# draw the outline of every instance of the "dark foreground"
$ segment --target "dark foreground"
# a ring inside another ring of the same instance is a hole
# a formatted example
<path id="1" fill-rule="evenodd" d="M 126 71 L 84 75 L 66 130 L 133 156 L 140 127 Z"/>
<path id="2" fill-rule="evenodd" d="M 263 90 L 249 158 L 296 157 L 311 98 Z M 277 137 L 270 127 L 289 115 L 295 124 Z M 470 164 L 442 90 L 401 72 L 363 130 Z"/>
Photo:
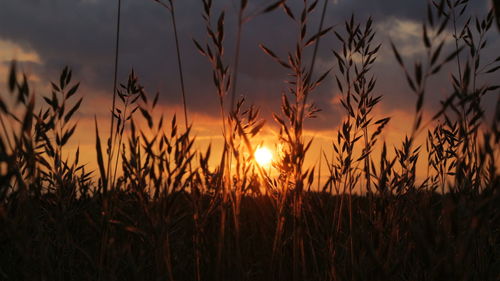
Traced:
<path id="1" fill-rule="evenodd" d="M 331 196 L 325 193 L 306 193 L 302 199 L 301 218 L 297 219 L 289 203 L 281 213 L 271 196 L 242 197 L 239 217 L 234 215 L 233 208 L 214 204 L 210 196 L 195 201 L 188 193 L 153 202 L 145 197 L 127 193 L 109 194 L 109 201 L 100 196 L 66 200 L 51 196 L 17 198 L 0 206 L 0 280 L 195 280 L 197 273 L 195 264 L 199 264 L 201 280 L 291 280 L 294 275 L 302 280 L 499 280 L 500 274 L 500 197 L 498 193 L 441 195 L 424 192 L 415 192 L 403 196 L 365 197 Z M 198 210 L 197 219 L 195 224 L 193 210 Z M 225 227 L 221 227 L 221 213 L 225 214 L 222 220 Z M 304 256 L 302 260 L 293 259 L 297 256 Z M 296 250 L 303 251 L 302 255 L 295 254 Z M 352 217 L 348 214 L 352 206 Z"/>

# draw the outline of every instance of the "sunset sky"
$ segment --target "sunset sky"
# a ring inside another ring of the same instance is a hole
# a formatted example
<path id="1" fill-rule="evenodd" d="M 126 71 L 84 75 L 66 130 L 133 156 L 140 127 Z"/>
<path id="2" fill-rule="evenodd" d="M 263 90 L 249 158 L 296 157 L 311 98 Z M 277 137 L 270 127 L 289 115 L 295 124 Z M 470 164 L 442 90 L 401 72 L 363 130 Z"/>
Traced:
<path id="1" fill-rule="evenodd" d="M 82 82 L 80 94 L 84 96 L 84 103 L 79 114 L 79 131 L 74 142 L 90 150 L 94 147 L 93 116 L 97 115 L 104 128 L 109 125 L 112 91 L 117 1 L 103 0 L 16 0 L 0 0 L 0 93 L 6 93 L 5 83 L 11 59 L 15 59 L 32 80 L 36 93 L 49 94 L 48 81 L 55 80 L 65 64 L 72 68 L 74 79 Z M 334 26 L 336 31 L 344 31 L 343 23 L 353 12 L 358 20 L 363 21 L 372 15 L 376 32 L 375 42 L 383 43 L 373 72 L 377 78 L 376 93 L 384 96 L 375 113 L 377 117 L 393 117 L 383 137 L 389 143 L 398 144 L 411 127 L 415 101 L 395 60 L 389 45 L 391 39 L 399 49 L 406 60 L 411 61 L 422 56 L 424 48 L 421 42 L 422 22 L 425 18 L 427 1 L 375 0 L 330 0 L 324 26 Z M 125 82 L 132 67 L 151 96 L 159 90 L 161 108 L 168 116 L 175 112 L 182 117 L 182 109 L 172 28 L 168 11 L 152 0 L 123 0 L 118 81 Z M 283 82 L 287 77 L 286 70 L 272 61 L 258 46 L 262 43 L 280 55 L 285 55 L 296 40 L 297 26 L 279 10 L 254 18 L 244 26 L 237 94 L 262 109 L 262 117 L 267 120 L 262 140 L 270 145 L 276 140 L 273 134 L 277 128 L 270 113 L 279 111 L 280 95 L 287 88 Z M 198 138 L 205 142 L 221 142 L 221 129 L 217 99 L 209 63 L 197 51 L 191 39 L 206 42 L 205 26 L 202 17 L 202 2 L 197 0 L 175 0 L 186 86 L 188 110 Z M 311 97 L 322 111 L 315 120 L 306 123 L 305 128 L 309 137 L 314 136 L 316 141 L 309 161 L 317 161 L 320 148 L 327 149 L 345 113 L 339 104 L 339 91 L 331 74 Z M 436 110 L 439 101 L 451 93 L 450 73 L 445 69 L 439 76 L 431 80 L 425 109 L 428 113 Z M 339 73 L 331 49 L 338 50 L 340 45 L 332 32 L 321 41 L 315 75 L 332 68 L 334 73 Z M 220 1 L 215 1 L 215 11 L 225 10 L 227 14 L 226 41 L 227 59 L 233 58 L 235 35 L 235 18 L 238 1 Z M 500 38 L 496 30 L 492 30 L 483 58 L 485 62 L 497 56 L 500 49 Z M 490 7 L 490 0 L 473 0 L 472 12 L 483 17 Z M 249 1 L 248 12 L 260 10 L 269 0 Z M 311 22 L 311 30 L 316 30 L 320 16 L 318 8 Z M 289 5 L 296 11 L 300 9 L 302 1 L 289 1 Z M 445 47 L 448 54 L 452 49 L 451 36 L 448 31 L 449 42 Z M 499 78 L 485 76 L 480 79 L 488 83 Z M 89 159 L 94 159 L 94 152 L 90 151 Z M 483 105 L 491 110 L 491 102 Z M 487 96 L 486 101 L 496 99 Z"/>

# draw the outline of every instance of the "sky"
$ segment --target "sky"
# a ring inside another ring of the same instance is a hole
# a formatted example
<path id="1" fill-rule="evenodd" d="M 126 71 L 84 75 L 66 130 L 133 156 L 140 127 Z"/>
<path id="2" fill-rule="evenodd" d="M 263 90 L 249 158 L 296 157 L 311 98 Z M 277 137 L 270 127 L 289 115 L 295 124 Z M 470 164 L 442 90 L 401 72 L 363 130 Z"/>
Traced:
<path id="1" fill-rule="evenodd" d="M 115 44 L 117 1 L 105 0 L 0 0 L 0 93 L 6 93 L 5 83 L 11 59 L 16 59 L 33 83 L 36 93 L 49 94 L 49 81 L 55 81 L 63 67 L 67 65 L 72 68 L 74 79 L 81 82 L 80 94 L 85 98 L 82 108 L 76 117 L 80 120 L 76 144 L 90 149 L 94 144 L 92 122 L 94 115 L 107 127 L 111 105 Z M 374 41 L 383 44 L 372 72 L 377 78 L 375 93 L 384 97 L 375 112 L 376 117 L 392 117 L 383 138 L 390 143 L 398 143 L 410 129 L 416 99 L 409 89 L 389 45 L 391 39 L 408 62 L 421 58 L 424 53 L 421 37 L 422 23 L 426 15 L 426 1 L 374 0 L 330 0 L 324 26 L 334 26 L 334 31 L 343 32 L 343 22 L 353 14 L 361 23 L 372 16 L 376 33 Z M 149 95 L 160 92 L 160 107 L 168 115 L 175 113 L 182 117 L 182 107 L 173 33 L 170 16 L 167 10 L 153 0 L 122 0 L 122 16 L 118 74 L 118 82 L 125 82 L 129 73 L 133 68 Z M 294 45 L 297 35 L 297 26 L 280 10 L 257 16 L 243 26 L 241 56 L 237 94 L 261 109 L 262 117 L 268 121 L 264 129 L 264 142 L 273 143 L 272 136 L 277 127 L 270 114 L 279 110 L 281 92 L 286 88 L 287 70 L 274 63 L 258 46 L 262 43 L 280 55 L 285 55 Z M 205 43 L 207 39 L 202 14 L 202 0 L 176 0 L 175 5 L 182 58 L 186 83 L 187 103 L 191 121 L 199 139 L 206 142 L 220 142 L 221 132 L 218 103 L 209 63 L 195 48 L 192 38 Z M 339 50 L 340 44 L 332 32 L 321 40 L 315 71 L 315 76 L 331 68 L 333 72 L 313 94 L 311 99 L 322 110 L 316 119 L 306 122 L 305 126 L 308 136 L 315 138 L 314 155 L 319 155 L 319 151 L 330 144 L 335 132 L 345 115 L 339 103 L 339 91 L 332 76 L 339 73 L 332 50 Z M 226 51 L 227 63 L 231 62 L 235 46 L 237 1 L 225 0 L 214 0 L 214 10 L 226 12 Z M 436 110 L 439 102 L 451 93 L 450 72 L 454 68 L 447 68 L 435 78 L 431 79 L 425 109 L 430 114 Z M 498 32 L 493 28 L 483 57 L 484 61 L 494 59 L 500 46 Z M 491 4 L 486 0 L 473 0 L 469 7 L 473 14 L 484 17 Z M 261 0 L 249 0 L 248 12 L 258 11 L 271 1 Z M 319 7 L 311 18 L 311 30 L 317 30 L 320 14 Z M 292 11 L 299 11 L 303 1 L 289 0 Z M 452 51 L 451 30 L 445 30 L 448 40 L 444 50 Z M 499 78 L 485 76 L 480 78 L 484 83 L 492 83 Z M 489 101 L 496 97 L 487 97 L 484 107 L 491 108 Z"/>

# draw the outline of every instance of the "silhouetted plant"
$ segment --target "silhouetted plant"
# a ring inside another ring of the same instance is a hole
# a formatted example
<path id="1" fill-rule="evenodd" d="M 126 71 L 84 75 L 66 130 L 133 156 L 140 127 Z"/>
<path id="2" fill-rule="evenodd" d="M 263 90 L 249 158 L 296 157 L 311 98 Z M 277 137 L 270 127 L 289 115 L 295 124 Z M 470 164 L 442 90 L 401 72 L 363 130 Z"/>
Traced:
<path id="1" fill-rule="evenodd" d="M 175 113 L 169 121 L 159 112 L 160 93 L 150 99 L 133 71 L 123 85 L 115 84 L 110 136 L 102 135 L 102 123 L 95 118 L 96 173 L 80 162 L 80 150 L 71 146 L 77 127 L 75 119 L 83 99 L 77 99 L 79 84 L 73 83 L 70 68 L 64 68 L 57 82 L 50 84 L 50 95 L 37 99 L 25 75 L 19 74 L 13 62 L 7 83 L 8 95 L 0 95 L 0 279 L 11 280 L 416 280 L 498 280 L 500 265 L 498 255 L 500 217 L 498 213 L 500 177 L 498 169 L 500 146 L 500 97 L 487 96 L 498 93 L 498 80 L 486 85 L 483 79 L 498 73 L 500 59 L 485 60 L 484 54 L 494 19 L 493 11 L 483 17 L 469 17 L 468 0 L 430 1 L 422 28 L 422 57 L 411 65 L 391 43 L 395 57 L 416 100 L 414 122 L 407 136 L 392 150 L 378 141 L 389 121 L 387 117 L 376 117 L 376 106 L 384 101 L 376 92 L 376 78 L 372 74 L 379 48 L 371 19 L 359 24 L 352 15 L 344 24 L 346 30 L 323 28 L 328 1 L 324 0 L 318 32 L 310 34 L 310 22 L 320 1 L 303 1 L 300 11 L 285 0 L 253 6 L 247 1 L 241 0 L 237 9 L 236 45 L 241 41 L 244 22 L 281 7 L 298 29 L 297 46 L 284 59 L 263 45 L 263 50 L 289 72 L 288 87 L 282 95 L 280 112 L 273 115 L 278 125 L 278 146 L 282 148 L 271 172 L 255 164 L 256 140 L 264 124 L 257 107 L 235 98 L 240 49 L 236 46 L 234 61 L 227 62 L 224 54 L 226 26 L 224 12 L 213 20 L 212 0 L 202 0 L 208 44 L 194 43 L 210 63 L 220 107 L 224 142 L 223 153 L 217 160 L 210 145 L 206 150 L 198 149 L 185 113 L 186 130 L 179 130 Z M 320 166 L 305 167 L 305 158 L 313 141 L 304 135 L 304 121 L 320 112 L 312 103 L 313 91 L 329 76 L 327 71 L 314 80 L 314 67 L 320 39 L 328 34 L 338 38 L 342 46 L 332 54 L 336 60 L 334 79 L 341 93 L 341 105 L 346 114 L 333 138 L 332 151 L 322 151 L 322 157 L 328 160 L 329 179 L 314 191 L 313 182 Z M 445 70 L 451 75 L 450 93 L 431 116 L 426 115 L 426 100 L 433 91 L 430 80 Z M 492 121 L 481 105 L 495 99 L 496 105 Z M 425 151 L 418 137 L 426 130 Z M 165 3 L 174 18 L 173 0 Z M 429 167 L 420 171 L 424 157 Z M 229 93 L 232 99 L 230 111 L 226 97 Z M 101 137 L 109 142 L 102 147 Z"/>

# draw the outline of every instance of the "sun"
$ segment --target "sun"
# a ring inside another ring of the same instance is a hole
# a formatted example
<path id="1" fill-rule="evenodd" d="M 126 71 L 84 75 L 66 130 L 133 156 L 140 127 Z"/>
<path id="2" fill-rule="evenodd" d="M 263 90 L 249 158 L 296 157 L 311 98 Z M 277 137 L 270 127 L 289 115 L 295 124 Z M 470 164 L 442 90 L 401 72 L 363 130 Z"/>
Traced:
<path id="1" fill-rule="evenodd" d="M 263 167 L 267 167 L 271 164 L 273 157 L 273 155 L 270 149 L 267 148 L 262 146 L 262 147 L 257 148 L 257 149 L 254 154 L 254 157 L 256 161 L 259 165 Z"/>

